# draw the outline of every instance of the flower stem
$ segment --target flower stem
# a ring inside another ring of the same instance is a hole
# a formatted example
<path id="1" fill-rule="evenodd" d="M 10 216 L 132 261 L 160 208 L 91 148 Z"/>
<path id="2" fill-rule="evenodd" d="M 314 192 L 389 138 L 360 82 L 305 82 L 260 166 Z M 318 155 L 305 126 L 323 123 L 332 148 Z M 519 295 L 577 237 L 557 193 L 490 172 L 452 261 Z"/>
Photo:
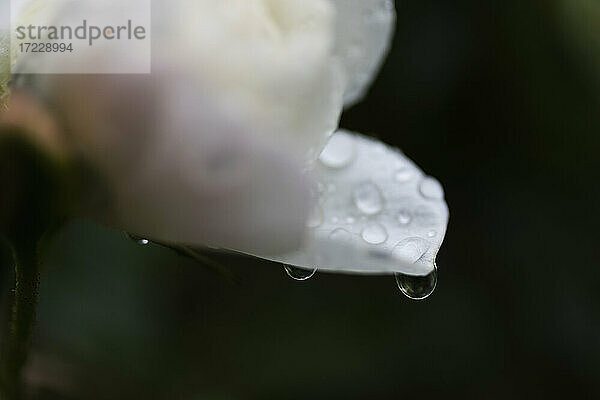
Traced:
<path id="1" fill-rule="evenodd" d="M 4 337 L 0 363 L 0 370 L 2 374 L 0 382 L 0 400 L 20 400 L 22 396 L 22 372 L 28 358 L 39 292 L 39 278 L 37 245 L 33 244 L 28 246 L 13 246 L 15 286 L 14 295 L 9 303 L 11 307 L 8 323 L 4 331 Z"/>

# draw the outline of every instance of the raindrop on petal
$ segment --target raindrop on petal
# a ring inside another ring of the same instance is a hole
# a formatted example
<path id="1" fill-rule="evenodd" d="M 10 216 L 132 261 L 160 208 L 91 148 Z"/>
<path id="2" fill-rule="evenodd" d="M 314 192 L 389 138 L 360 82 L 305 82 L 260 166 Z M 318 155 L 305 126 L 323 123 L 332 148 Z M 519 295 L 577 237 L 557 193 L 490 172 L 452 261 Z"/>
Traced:
<path id="1" fill-rule="evenodd" d="M 399 288 L 406 297 L 415 300 L 422 300 L 430 296 L 434 291 L 437 285 L 437 265 L 434 264 L 434 268 L 432 272 L 425 276 L 414 276 L 400 273 L 396 273 L 395 276 L 396 282 Z"/>
<path id="2" fill-rule="evenodd" d="M 405 183 L 410 181 L 413 177 L 413 171 L 410 169 L 406 167 L 402 167 L 394 172 L 394 180 L 399 183 Z"/>
<path id="3" fill-rule="evenodd" d="M 345 229 L 341 228 L 336 229 L 330 233 L 329 238 L 340 242 L 348 242 L 348 243 L 353 241 L 353 237 L 351 233 Z"/>
<path id="4" fill-rule="evenodd" d="M 353 199 L 356 206 L 361 212 L 367 215 L 374 215 L 382 211 L 384 203 L 383 196 L 378 186 L 371 182 L 364 182 L 355 187 L 353 191 Z"/>
<path id="5" fill-rule="evenodd" d="M 306 280 L 312 277 L 316 272 L 318 268 L 312 269 L 306 269 L 284 264 L 284 269 L 287 275 L 291 278 L 295 280 L 302 281 Z"/>
<path id="6" fill-rule="evenodd" d="M 364 241 L 370 244 L 380 244 L 386 241 L 388 237 L 388 234 L 384 226 L 378 223 L 373 223 L 366 226 L 362 231 L 361 235 Z"/>
<path id="7" fill-rule="evenodd" d="M 434 199 L 438 200 L 443 199 L 444 195 L 444 191 L 440 183 L 436 179 L 429 177 L 427 177 L 422 180 L 420 184 L 419 189 L 421 193 L 425 198 Z"/>
<path id="8" fill-rule="evenodd" d="M 403 225 L 407 225 L 411 222 L 412 218 L 411 214 L 409 210 L 403 209 L 398 212 L 397 216 L 397 220 L 399 224 Z"/>
<path id="9" fill-rule="evenodd" d="M 331 138 L 319 157 L 320 162 L 327 167 L 336 169 L 345 167 L 352 162 L 356 155 L 356 143 L 350 136 L 342 134 L 334 134 Z"/>
<path id="10" fill-rule="evenodd" d="M 306 223 L 306 226 L 310 228 L 315 228 L 321 225 L 322 224 L 324 219 L 323 212 L 322 208 L 319 206 L 315 206 L 312 210 Z"/>

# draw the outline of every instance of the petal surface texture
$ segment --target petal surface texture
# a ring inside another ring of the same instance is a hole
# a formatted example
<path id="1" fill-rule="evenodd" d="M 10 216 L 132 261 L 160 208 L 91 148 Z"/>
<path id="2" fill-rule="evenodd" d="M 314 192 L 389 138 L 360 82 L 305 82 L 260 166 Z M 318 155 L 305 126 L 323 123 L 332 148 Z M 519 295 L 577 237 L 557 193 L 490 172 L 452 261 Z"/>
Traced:
<path id="1" fill-rule="evenodd" d="M 344 93 L 344 101 L 347 107 L 361 99 L 376 76 L 390 48 L 391 42 L 393 36 L 396 18 L 393 0 L 332 0 L 336 8 L 336 27 L 335 50 L 346 73 L 346 89 Z"/>
<path id="2" fill-rule="evenodd" d="M 313 212 L 307 223 L 308 233 L 304 245 L 300 250 L 280 256 L 257 255 L 271 260 L 298 267 L 341 273 L 383 274 L 397 272 L 412 275 L 426 275 L 434 269 L 435 258 L 445 235 L 448 218 L 448 210 L 444 200 L 444 192 L 438 181 L 426 175 L 401 152 L 371 138 L 341 130 L 333 135 L 312 173 L 319 182 L 314 192 L 315 202 Z"/>

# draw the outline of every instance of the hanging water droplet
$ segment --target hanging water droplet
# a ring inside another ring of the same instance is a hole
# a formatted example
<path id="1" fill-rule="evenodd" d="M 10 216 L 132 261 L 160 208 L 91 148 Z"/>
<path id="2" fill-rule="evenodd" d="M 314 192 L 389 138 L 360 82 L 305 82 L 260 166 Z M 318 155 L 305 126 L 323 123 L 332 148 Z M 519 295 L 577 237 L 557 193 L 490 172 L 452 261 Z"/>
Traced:
<path id="1" fill-rule="evenodd" d="M 316 272 L 318 268 L 312 269 L 306 269 L 284 264 L 284 270 L 288 276 L 295 280 L 302 281 L 306 280 L 312 277 Z"/>
<path id="2" fill-rule="evenodd" d="M 394 180 L 399 183 L 405 183 L 411 180 L 413 176 L 413 171 L 410 169 L 406 167 L 402 167 L 394 172 Z"/>
<path id="3" fill-rule="evenodd" d="M 371 182 L 365 182 L 358 185 L 353 191 L 353 199 L 356 206 L 362 213 L 369 215 L 373 215 L 382 211 L 384 203 L 383 196 L 378 186 Z"/>
<path id="4" fill-rule="evenodd" d="M 135 235 L 130 233 L 126 233 L 127 237 L 131 240 L 135 242 L 140 245 L 146 245 L 150 244 L 150 241 L 147 239 L 140 236 Z"/>
<path id="5" fill-rule="evenodd" d="M 351 136 L 341 133 L 337 133 L 332 136 L 319 157 L 320 162 L 327 167 L 337 169 L 345 167 L 352 162 L 356 155 L 356 142 Z"/>
<path id="6" fill-rule="evenodd" d="M 422 180 L 420 184 L 419 189 L 422 195 L 426 198 L 434 199 L 438 200 L 443 199 L 444 193 L 443 189 L 440 183 L 436 179 L 429 177 L 427 177 Z"/>
<path id="7" fill-rule="evenodd" d="M 434 230 L 431 230 L 427 232 L 427 236 L 431 238 L 435 237 L 437 234 L 438 233 Z"/>
<path id="8" fill-rule="evenodd" d="M 414 276 L 400 273 L 396 273 L 395 276 L 396 282 L 399 288 L 406 297 L 415 300 L 422 300 L 430 296 L 434 291 L 437 285 L 437 265 L 434 264 L 434 268 L 432 272 L 425 276 Z"/>
<path id="9" fill-rule="evenodd" d="M 388 234 L 384 226 L 378 223 L 373 223 L 366 226 L 362 231 L 361 235 L 364 241 L 370 244 L 380 244 L 386 241 L 388 237 Z"/>
<path id="10" fill-rule="evenodd" d="M 410 211 L 406 209 L 403 209 L 398 212 L 397 216 L 397 220 L 399 224 L 403 225 L 407 225 L 411 222 L 412 218 Z"/>

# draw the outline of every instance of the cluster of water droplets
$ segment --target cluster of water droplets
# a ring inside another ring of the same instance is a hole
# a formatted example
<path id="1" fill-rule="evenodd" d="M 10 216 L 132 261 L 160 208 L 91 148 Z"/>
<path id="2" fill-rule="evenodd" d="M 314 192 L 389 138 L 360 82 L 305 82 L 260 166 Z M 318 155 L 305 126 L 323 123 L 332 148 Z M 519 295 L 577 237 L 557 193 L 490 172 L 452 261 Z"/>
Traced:
<path id="1" fill-rule="evenodd" d="M 415 166 L 399 157 L 397 162 L 391 166 L 387 163 L 385 168 L 390 168 L 389 184 L 381 174 L 376 174 L 374 179 L 366 178 L 348 186 L 354 177 L 352 172 L 347 173 L 341 181 L 337 178 L 352 168 L 358 158 L 365 156 L 358 147 L 356 137 L 348 133 L 334 134 L 319 158 L 320 163 L 324 169 L 322 174 L 326 179 L 317 185 L 315 206 L 307 223 L 308 228 L 329 231 L 328 238 L 338 243 L 356 244 L 355 240 L 361 240 L 374 249 L 380 249 L 380 254 L 389 254 L 396 259 L 401 259 L 408 263 L 419 264 L 420 268 L 415 268 L 412 274 L 395 273 L 395 280 L 402 293 L 412 299 L 418 300 L 426 298 L 433 293 L 437 284 L 437 267 L 434 262 L 434 250 L 430 241 L 438 236 L 439 216 L 429 202 L 443 201 L 444 191 L 437 180 L 423 175 Z M 305 269 L 284 264 L 285 271 L 292 279 L 305 280 L 313 276 L 317 269 Z M 376 163 L 380 157 L 389 157 L 389 149 L 383 144 L 376 143 L 369 147 L 368 160 Z M 397 195 L 392 194 L 392 204 L 388 204 L 387 192 L 381 189 L 390 190 L 390 186 L 398 185 Z M 423 270 L 423 264 L 431 264 L 433 268 L 428 275 L 422 276 L 417 274 Z M 393 208 L 403 203 L 397 196 L 413 196 L 402 208 Z M 354 210 L 345 205 L 344 197 L 348 195 Z M 394 243 L 399 237 L 403 239 Z M 390 221 L 396 224 L 393 228 Z"/>
<path id="2" fill-rule="evenodd" d="M 395 274 L 397 284 L 403 294 L 412 299 L 421 300 L 429 296 L 434 290 L 437 284 L 437 266 L 431 274 L 422 277 L 409 275 L 398 273 Z M 289 277 L 297 281 L 304 281 L 313 277 L 317 271 L 317 268 L 309 269 L 297 267 L 290 265 L 284 265 L 284 271 Z M 148 239 L 130 233 L 126 233 L 128 238 L 138 244 L 145 246 L 151 243 Z M 378 232 L 370 233 L 375 238 L 380 237 Z M 339 230 L 336 235 L 344 234 L 344 230 Z M 375 228 L 376 231 L 379 229 Z"/>
<path id="3" fill-rule="evenodd" d="M 421 263 L 432 264 L 433 268 L 428 275 L 419 276 L 416 268 L 413 274 L 394 273 L 397 285 L 401 292 L 409 298 L 417 300 L 425 299 L 432 294 L 437 285 L 437 266 L 431 256 L 432 239 L 436 238 L 439 233 L 435 228 L 439 218 L 434 209 L 421 202 L 409 202 L 400 208 L 392 208 L 393 204 L 388 204 L 382 187 L 389 191 L 387 184 L 379 186 L 375 179 L 360 180 L 350 187 L 334 179 L 334 182 L 318 183 L 314 191 L 317 202 L 307 221 L 307 226 L 313 230 L 324 226 L 329 239 L 337 243 L 356 244 L 355 240 L 361 240 L 374 249 L 386 249 L 392 257 L 414 264 Z M 445 193 L 437 180 L 423 175 L 416 167 L 398 162 L 389 178 L 393 185 L 410 185 L 420 198 L 429 201 L 442 201 Z M 319 163 L 329 171 L 343 171 L 352 166 L 358 156 L 356 140 L 349 134 L 335 134 L 319 158 Z M 283 269 L 290 278 L 299 281 L 305 281 L 314 276 L 318 268 L 299 267 L 284 262 Z M 373 153 L 368 156 L 375 159 L 380 155 L 389 150 L 383 144 L 374 146 Z M 128 238 L 141 245 L 149 245 L 151 241 L 143 237 L 128 233 Z M 336 207 L 344 196 L 351 197 L 347 200 L 354 209 L 342 206 Z M 324 210 L 327 201 L 332 199 L 338 202 L 328 208 L 329 216 Z M 398 235 L 405 237 L 395 244 L 393 234 L 398 241 Z M 338 208 L 347 214 L 337 214 Z M 402 195 L 410 189 L 403 189 Z M 392 220 L 396 227 L 390 226 Z M 343 189 L 347 191 L 339 193 Z"/>
<path id="4" fill-rule="evenodd" d="M 415 276 L 399 273 L 394 274 L 397 286 L 405 296 L 413 300 L 423 300 L 430 296 L 434 291 L 437 285 L 437 266 L 434 266 L 434 270 L 429 274 L 425 276 Z M 299 281 L 304 281 L 313 277 L 317 271 L 317 268 L 311 269 L 299 268 L 299 267 L 283 264 L 284 270 L 287 275 L 294 280 Z"/>

